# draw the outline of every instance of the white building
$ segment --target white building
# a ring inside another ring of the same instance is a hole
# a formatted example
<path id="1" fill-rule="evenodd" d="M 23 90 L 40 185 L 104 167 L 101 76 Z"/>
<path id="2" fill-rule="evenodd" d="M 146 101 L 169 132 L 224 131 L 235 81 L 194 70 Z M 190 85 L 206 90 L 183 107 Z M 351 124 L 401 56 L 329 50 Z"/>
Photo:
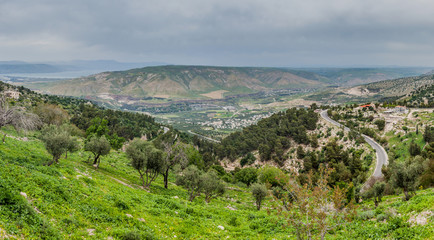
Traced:
<path id="1" fill-rule="evenodd" d="M 4 94 L 7 98 L 12 98 L 18 100 L 20 96 L 20 93 L 16 91 L 8 90 L 9 91 L 5 91 Z"/>

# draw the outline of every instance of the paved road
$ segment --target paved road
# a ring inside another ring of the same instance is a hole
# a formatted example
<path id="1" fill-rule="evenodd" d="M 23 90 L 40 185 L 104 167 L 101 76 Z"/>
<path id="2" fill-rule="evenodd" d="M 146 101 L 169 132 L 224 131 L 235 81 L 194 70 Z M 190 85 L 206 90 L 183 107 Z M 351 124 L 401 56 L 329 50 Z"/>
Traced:
<path id="1" fill-rule="evenodd" d="M 188 130 L 189 133 L 195 135 L 204 139 L 218 143 L 220 143 L 220 141 L 218 140 L 213 139 L 199 134 L 195 133 L 190 130 Z"/>
<path id="2" fill-rule="evenodd" d="M 375 170 L 372 175 L 374 177 L 378 177 L 382 176 L 382 174 L 381 169 L 383 165 L 387 165 L 388 161 L 388 156 L 386 152 L 382 146 L 376 142 L 371 138 L 363 134 L 362 135 L 365 140 L 376 152 L 377 162 Z M 328 115 L 326 110 L 325 110 L 320 113 L 321 117 L 325 119 L 327 121 L 337 126 L 342 127 L 343 125 L 331 119 Z M 350 131 L 350 129 L 346 127 L 344 127 L 345 131 Z"/>

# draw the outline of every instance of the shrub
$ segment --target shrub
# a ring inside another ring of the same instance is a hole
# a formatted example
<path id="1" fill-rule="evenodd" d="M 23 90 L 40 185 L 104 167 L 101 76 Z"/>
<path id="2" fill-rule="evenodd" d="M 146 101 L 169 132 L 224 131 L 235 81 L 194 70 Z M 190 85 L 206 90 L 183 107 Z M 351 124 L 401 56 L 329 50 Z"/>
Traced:
<path id="1" fill-rule="evenodd" d="M 260 183 L 265 183 L 269 184 L 273 187 L 282 185 L 281 178 L 284 174 L 280 169 L 275 167 L 266 165 L 267 166 L 263 166 L 258 172 L 258 178 Z"/>
<path id="2" fill-rule="evenodd" d="M 257 181 L 257 170 L 254 168 L 244 168 L 239 171 L 235 173 L 235 179 L 240 182 L 244 183 L 248 186 Z"/>
<path id="3" fill-rule="evenodd" d="M 371 219 L 375 217 L 375 212 L 373 211 L 366 211 L 359 213 L 358 216 L 359 219 L 364 221 L 367 220 Z"/>

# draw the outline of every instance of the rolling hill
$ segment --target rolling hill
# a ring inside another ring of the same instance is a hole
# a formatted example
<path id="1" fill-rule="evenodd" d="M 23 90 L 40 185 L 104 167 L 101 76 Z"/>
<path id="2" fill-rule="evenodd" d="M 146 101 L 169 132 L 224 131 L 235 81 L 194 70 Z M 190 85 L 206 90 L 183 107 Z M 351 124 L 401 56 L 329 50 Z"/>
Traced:
<path id="1" fill-rule="evenodd" d="M 429 75 L 425 74 L 417 77 L 408 77 L 389 80 L 380 81 L 373 83 L 366 84 L 353 87 L 343 87 L 335 89 L 330 89 L 309 95 L 306 99 L 319 101 L 327 103 L 363 102 L 370 101 L 396 100 L 399 99 L 403 100 L 416 99 L 418 102 L 425 101 L 427 105 L 428 103 L 433 101 L 432 92 L 432 87 L 434 84 L 434 75 Z"/>
<path id="2" fill-rule="evenodd" d="M 413 67 L 385 67 L 383 68 L 379 67 L 374 68 L 311 68 L 301 69 L 324 77 L 327 79 L 327 83 L 339 86 L 343 86 L 346 87 L 372 83 L 380 81 L 407 77 L 418 76 L 422 74 L 426 74 L 433 69 L 420 67 L 421 68 Z"/>
<path id="3" fill-rule="evenodd" d="M 323 77 L 316 74 L 300 71 L 272 68 L 228 67 L 186 66 L 159 66 L 134 69 L 126 71 L 106 72 L 85 77 L 58 82 L 27 84 L 29 87 L 53 94 L 82 97 L 91 96 L 98 96 L 103 99 L 119 96 L 127 96 L 135 98 L 146 98 L 153 97 L 167 99 L 216 99 L 221 98 L 225 95 L 245 94 L 276 89 L 303 89 L 320 88 L 324 86 Z"/>

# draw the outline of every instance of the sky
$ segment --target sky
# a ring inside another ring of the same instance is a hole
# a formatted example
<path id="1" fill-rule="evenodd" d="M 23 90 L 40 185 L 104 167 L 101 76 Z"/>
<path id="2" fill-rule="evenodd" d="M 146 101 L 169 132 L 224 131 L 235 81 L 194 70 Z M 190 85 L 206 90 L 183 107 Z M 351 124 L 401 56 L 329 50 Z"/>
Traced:
<path id="1" fill-rule="evenodd" d="M 172 64 L 197 65 L 301 67 L 332 66 L 434 66 L 434 1 L 430 0 L 242 0 L 21 0 L 0 0 L 0 61 L 18 60 L 32 62 L 109 59 L 124 62 L 164 62 Z"/>

